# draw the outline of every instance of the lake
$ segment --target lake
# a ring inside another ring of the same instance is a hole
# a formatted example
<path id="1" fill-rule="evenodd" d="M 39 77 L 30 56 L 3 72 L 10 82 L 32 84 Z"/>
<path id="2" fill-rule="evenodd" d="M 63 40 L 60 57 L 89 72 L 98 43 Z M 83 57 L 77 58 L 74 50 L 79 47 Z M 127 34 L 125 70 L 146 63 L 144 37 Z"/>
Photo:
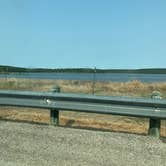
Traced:
<path id="1" fill-rule="evenodd" d="M 10 74 L 0 74 L 0 78 L 19 78 L 38 79 L 53 79 L 58 80 L 87 80 L 92 81 L 94 78 L 94 74 L 92 73 L 14 73 Z M 118 73 L 96 73 L 95 75 L 95 79 L 98 81 L 108 81 L 121 82 L 125 82 L 134 80 L 138 80 L 144 82 L 166 82 L 166 74 L 136 74 Z"/>

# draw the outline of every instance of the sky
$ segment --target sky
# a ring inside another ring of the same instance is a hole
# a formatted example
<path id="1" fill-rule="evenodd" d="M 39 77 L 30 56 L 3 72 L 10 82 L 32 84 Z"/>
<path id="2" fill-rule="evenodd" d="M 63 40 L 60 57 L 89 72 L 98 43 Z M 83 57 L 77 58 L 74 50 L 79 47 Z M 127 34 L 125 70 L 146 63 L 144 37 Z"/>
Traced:
<path id="1" fill-rule="evenodd" d="M 0 65 L 9 65 L 23 67 L 63 68 L 91 68 L 95 67 L 105 69 L 109 68 L 118 69 L 159 68 L 166 68 L 166 0 L 0 0 Z"/>

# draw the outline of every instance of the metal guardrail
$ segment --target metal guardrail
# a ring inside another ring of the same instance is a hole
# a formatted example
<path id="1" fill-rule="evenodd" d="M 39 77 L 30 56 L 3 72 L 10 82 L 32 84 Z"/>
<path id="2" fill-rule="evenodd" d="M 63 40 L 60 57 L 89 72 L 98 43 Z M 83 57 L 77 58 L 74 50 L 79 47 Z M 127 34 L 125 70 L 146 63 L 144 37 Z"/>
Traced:
<path id="1" fill-rule="evenodd" d="M 155 99 L 135 98 L 123 97 L 101 96 L 87 95 L 83 94 L 79 94 L 59 93 L 60 89 L 56 88 L 53 92 L 40 92 L 22 91 L 4 90 L 0 90 L 0 106 L 9 106 L 28 107 L 50 109 L 50 125 L 59 125 L 59 111 L 61 110 L 74 111 L 85 112 L 105 114 L 120 115 L 124 116 L 143 117 L 150 118 L 149 134 L 159 137 L 160 133 L 160 123 L 161 119 L 166 119 L 166 100 Z"/>

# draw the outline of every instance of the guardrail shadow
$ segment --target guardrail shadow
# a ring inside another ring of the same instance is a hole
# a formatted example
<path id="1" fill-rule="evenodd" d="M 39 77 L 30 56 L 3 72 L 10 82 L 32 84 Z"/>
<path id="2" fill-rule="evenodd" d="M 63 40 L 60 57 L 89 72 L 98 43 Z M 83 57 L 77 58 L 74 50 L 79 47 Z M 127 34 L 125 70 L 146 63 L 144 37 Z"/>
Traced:
<path id="1" fill-rule="evenodd" d="M 147 136 L 149 134 L 147 133 L 140 133 L 132 131 L 128 131 L 118 130 L 119 131 L 112 129 L 106 129 L 94 127 L 87 126 L 83 126 L 79 125 L 74 126 L 72 125 L 76 122 L 74 121 L 76 120 L 70 119 L 64 124 L 60 124 L 58 127 L 68 128 L 75 129 L 79 129 L 83 130 L 82 129 L 91 131 L 110 132 L 120 133 L 131 134 L 135 134 L 143 136 Z M 0 121 L 9 122 L 19 123 L 23 123 L 35 125 L 49 126 L 49 123 L 41 122 L 37 122 L 29 120 L 25 120 L 11 119 L 3 117 L 0 116 Z M 166 143 L 166 137 L 162 136 L 160 136 L 160 140 L 165 143 Z"/>

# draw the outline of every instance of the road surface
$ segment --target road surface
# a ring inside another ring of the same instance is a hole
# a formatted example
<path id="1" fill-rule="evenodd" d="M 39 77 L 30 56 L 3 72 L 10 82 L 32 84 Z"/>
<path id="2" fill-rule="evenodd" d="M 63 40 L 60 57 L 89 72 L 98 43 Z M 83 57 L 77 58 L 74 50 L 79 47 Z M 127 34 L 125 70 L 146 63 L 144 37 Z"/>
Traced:
<path id="1" fill-rule="evenodd" d="M 138 166 L 165 166 L 166 162 L 166 143 L 162 142 L 161 140 L 152 138 L 148 136 L 144 136 L 131 134 L 110 132 L 94 131 L 79 129 L 66 128 L 32 124 L 11 122 L 7 121 L 0 121 L 0 165 L 7 166 L 87 166 Z"/>

